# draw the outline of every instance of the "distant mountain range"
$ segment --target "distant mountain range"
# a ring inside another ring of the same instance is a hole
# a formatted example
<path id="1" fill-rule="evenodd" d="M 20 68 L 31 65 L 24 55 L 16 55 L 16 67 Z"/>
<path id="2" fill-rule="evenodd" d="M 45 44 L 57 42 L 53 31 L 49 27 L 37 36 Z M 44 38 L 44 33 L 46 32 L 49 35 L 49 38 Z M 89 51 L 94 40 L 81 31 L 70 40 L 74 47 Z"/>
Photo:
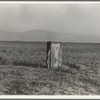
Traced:
<path id="1" fill-rule="evenodd" d="M 100 43 L 100 37 L 98 37 L 90 35 L 87 35 L 83 34 L 85 35 L 79 34 L 65 33 L 59 33 L 51 31 L 41 30 L 34 30 L 23 32 L 9 32 L 1 30 L 0 31 L 0 40 L 11 41 L 52 41 L 67 42 L 87 42 L 92 43 L 90 42 L 95 43 Z"/>

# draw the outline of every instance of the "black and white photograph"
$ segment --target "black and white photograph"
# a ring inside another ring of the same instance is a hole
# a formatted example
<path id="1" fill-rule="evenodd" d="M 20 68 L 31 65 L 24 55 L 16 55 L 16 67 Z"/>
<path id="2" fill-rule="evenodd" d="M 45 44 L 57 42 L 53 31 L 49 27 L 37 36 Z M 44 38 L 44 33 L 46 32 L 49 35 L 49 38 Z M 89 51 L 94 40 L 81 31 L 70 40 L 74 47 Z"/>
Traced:
<path id="1" fill-rule="evenodd" d="M 85 95 L 95 95 L 100 96 L 100 2 L 57 2 L 25 2 L 0 2 L 0 95 L 31 95 L 36 96 L 34 95 L 54 96 L 58 95 L 61 96 L 65 95 L 66 97 L 72 95 L 76 96 L 76 95 L 80 96 Z"/>

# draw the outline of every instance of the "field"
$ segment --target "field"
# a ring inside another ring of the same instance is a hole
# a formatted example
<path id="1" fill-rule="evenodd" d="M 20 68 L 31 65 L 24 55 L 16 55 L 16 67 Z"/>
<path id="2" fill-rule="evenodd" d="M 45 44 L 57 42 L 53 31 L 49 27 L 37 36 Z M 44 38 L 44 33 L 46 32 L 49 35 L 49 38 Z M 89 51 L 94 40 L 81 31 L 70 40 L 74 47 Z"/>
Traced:
<path id="1" fill-rule="evenodd" d="M 57 69 L 47 69 L 46 66 L 46 43 L 44 42 L 17 42 L 19 41 L 11 42 L 5 42 L 1 41 L 0 44 L 0 94 L 3 95 L 99 95 L 100 93 L 100 44 L 92 43 L 62 43 L 63 63 L 62 67 Z"/>

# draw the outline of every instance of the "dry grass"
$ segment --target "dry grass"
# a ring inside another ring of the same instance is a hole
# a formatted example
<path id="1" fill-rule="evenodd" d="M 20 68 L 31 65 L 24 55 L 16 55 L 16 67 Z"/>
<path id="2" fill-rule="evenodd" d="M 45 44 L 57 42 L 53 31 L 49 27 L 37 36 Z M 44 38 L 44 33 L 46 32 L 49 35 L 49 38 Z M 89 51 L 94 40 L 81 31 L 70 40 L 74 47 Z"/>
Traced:
<path id="1" fill-rule="evenodd" d="M 44 68 L 46 67 L 46 43 L 37 43 L 11 42 L 0 42 L 0 94 L 2 95 L 6 95 L 12 94 L 17 95 L 15 94 L 22 95 L 28 95 L 32 94 L 37 95 L 58 95 L 56 94 L 63 95 L 95 95 L 95 94 L 99 95 L 100 93 L 100 44 L 84 44 L 66 43 L 62 43 L 63 53 L 63 64 L 62 68 L 56 69 L 54 69 L 56 70 Z"/>

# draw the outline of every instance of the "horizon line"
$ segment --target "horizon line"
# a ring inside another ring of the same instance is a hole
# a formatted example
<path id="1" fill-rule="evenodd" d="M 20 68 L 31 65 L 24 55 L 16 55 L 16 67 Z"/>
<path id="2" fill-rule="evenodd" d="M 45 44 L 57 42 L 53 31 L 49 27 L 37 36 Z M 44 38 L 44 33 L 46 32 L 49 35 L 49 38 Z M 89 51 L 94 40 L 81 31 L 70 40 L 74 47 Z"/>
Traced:
<path id="1" fill-rule="evenodd" d="M 0 40 L 0 42 L 21 42 L 25 43 L 26 42 L 31 42 L 29 43 L 34 42 L 38 42 L 36 43 L 41 42 L 41 43 L 46 42 L 44 43 L 49 42 L 50 41 L 51 42 L 55 42 L 66 43 L 77 43 L 90 44 L 100 44 L 100 42 L 75 42 L 69 41 L 71 42 L 65 41 L 67 42 L 61 41 L 52 41 L 48 40 L 48 41 L 30 41 L 26 40 L 28 41 L 18 40 Z"/>

